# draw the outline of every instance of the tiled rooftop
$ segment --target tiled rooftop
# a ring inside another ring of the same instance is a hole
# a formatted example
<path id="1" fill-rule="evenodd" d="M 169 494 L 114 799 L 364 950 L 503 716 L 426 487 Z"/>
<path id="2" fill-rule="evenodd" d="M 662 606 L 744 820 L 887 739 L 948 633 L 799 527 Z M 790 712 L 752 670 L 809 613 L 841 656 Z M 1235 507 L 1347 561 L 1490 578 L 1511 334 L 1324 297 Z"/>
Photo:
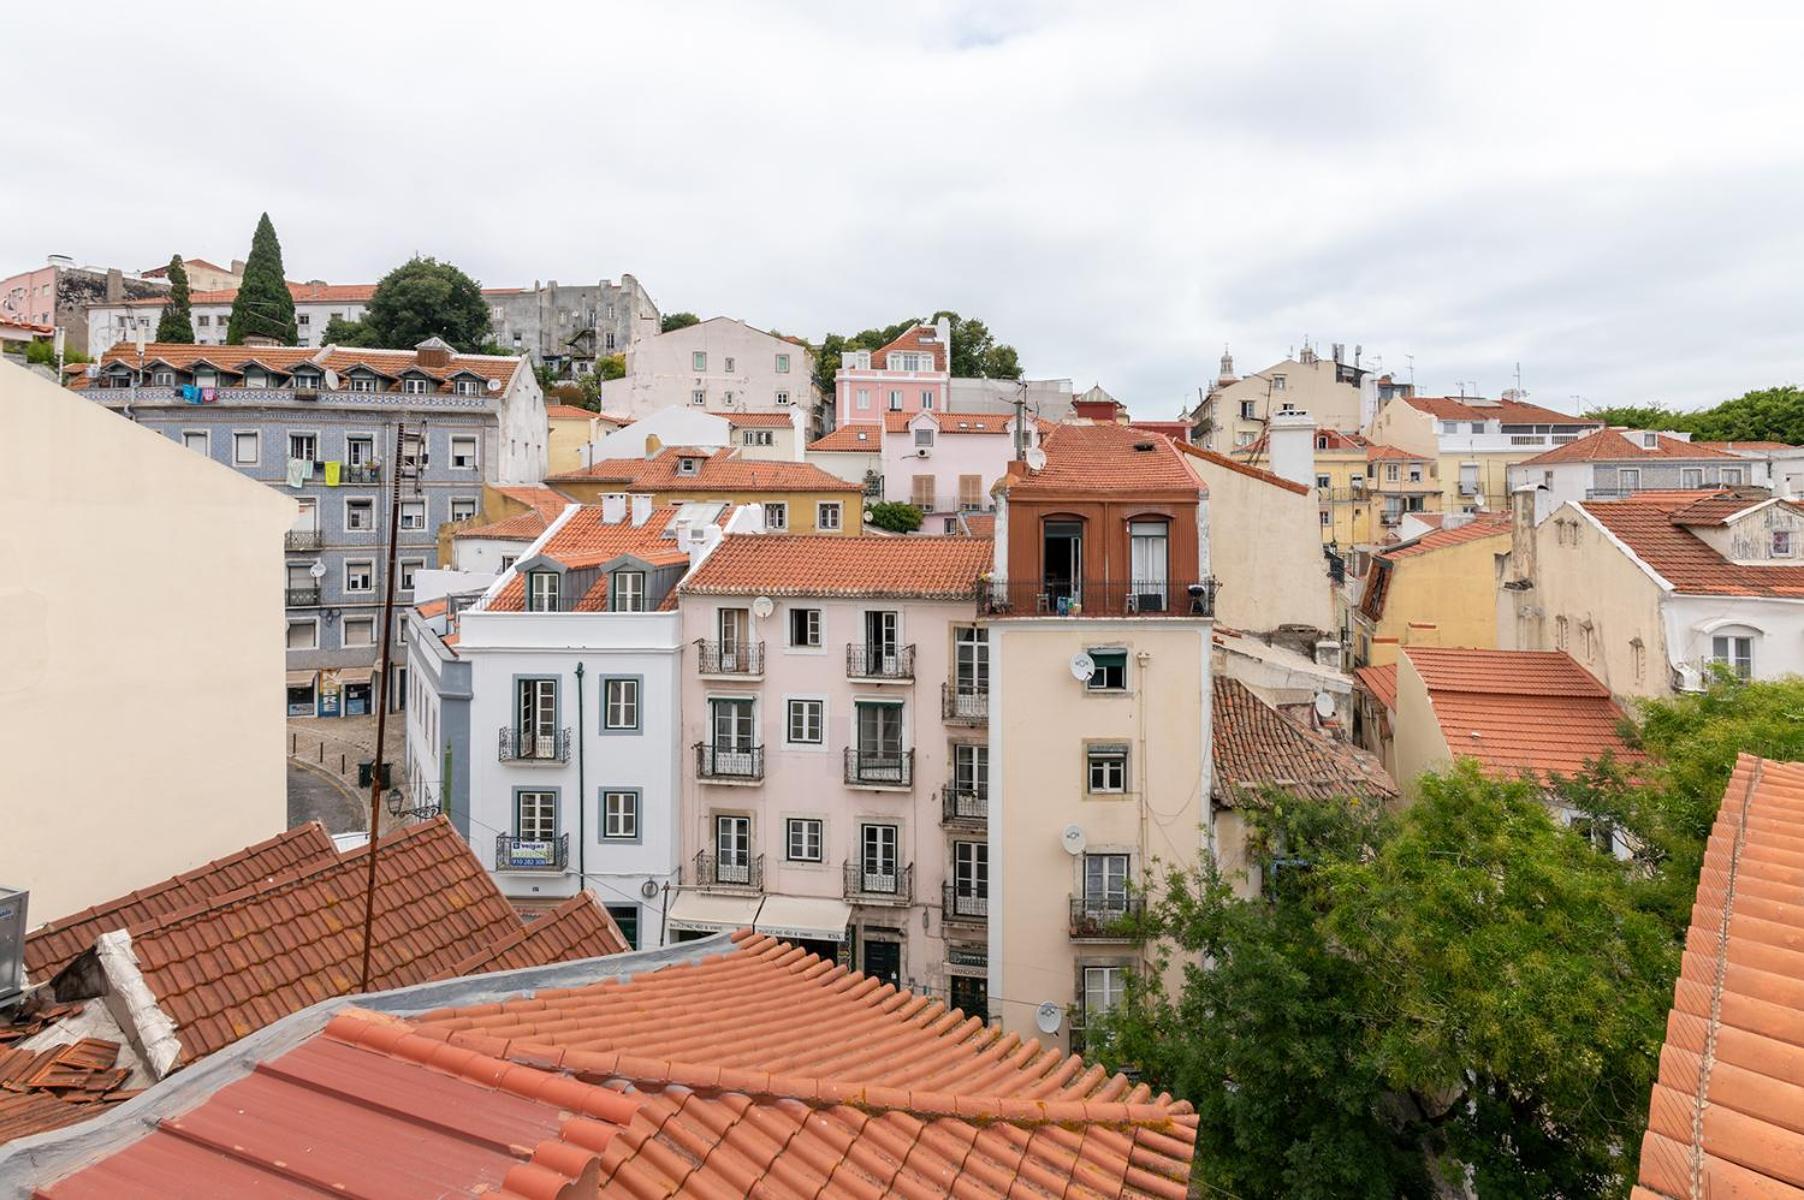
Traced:
<path id="1" fill-rule="evenodd" d="M 553 489 L 540 486 L 501 486 L 494 490 L 527 507 L 525 511 L 515 513 L 490 523 L 462 528 L 453 533 L 453 538 L 499 539 L 531 542 L 543 534 L 549 526 L 573 501 Z"/>
<path id="2" fill-rule="evenodd" d="M 727 536 L 679 588 L 685 594 L 763 594 L 795 596 L 917 597 L 974 600 L 978 578 L 992 567 L 996 547 L 990 539 L 973 537 L 798 535 L 743 535 Z"/>
<path id="3" fill-rule="evenodd" d="M 1725 558 L 1685 524 L 1713 525 L 1759 501 L 1730 497 L 1717 497 L 1680 503 L 1638 494 L 1621 500 L 1583 502 L 1583 511 L 1635 554 L 1649 568 L 1682 593 L 1720 595 L 1793 598 L 1804 596 L 1804 565 L 1740 565 Z"/>
<path id="4" fill-rule="evenodd" d="M 1323 800 L 1351 797 L 1389 800 L 1396 796 L 1396 787 L 1377 758 L 1366 751 L 1300 725 L 1266 703 L 1239 681 L 1217 674 L 1213 680 L 1212 738 L 1214 757 L 1214 789 L 1217 802 L 1232 807 L 1245 798 L 1256 798 L 1268 786 Z"/>
<path id="5" fill-rule="evenodd" d="M 1115 423 L 1066 422 L 1056 425 L 1042 438 L 1041 447 L 1047 456 L 1047 467 L 1037 472 L 1027 471 L 1005 477 L 1004 484 L 1010 497 L 1058 496 L 1084 494 L 1181 492 L 1194 498 L 1207 489 L 1185 463 L 1178 448 L 1169 438 Z"/>
<path id="6" fill-rule="evenodd" d="M 241 375 L 246 367 L 256 364 L 278 375 L 290 375 L 304 363 L 334 371 L 342 377 L 360 366 L 391 380 L 404 372 L 417 372 L 439 382 L 441 390 L 449 390 L 453 376 L 466 374 L 507 385 L 528 362 L 522 357 L 454 353 L 445 367 L 421 365 L 417 349 L 398 350 L 327 347 L 321 348 L 153 343 L 146 345 L 142 361 L 147 369 L 161 363 L 184 373 L 200 363 L 209 364 L 228 375 Z M 132 343 L 121 343 L 105 351 L 100 360 L 101 367 L 117 362 L 136 368 L 139 361 L 137 349 Z"/>
<path id="7" fill-rule="evenodd" d="M 579 570 L 598 566 L 621 557 L 631 557 L 655 567 L 685 563 L 689 557 L 670 526 L 683 508 L 677 504 L 654 506 L 643 524 L 633 523 L 630 501 L 621 521 L 605 521 L 603 504 L 583 504 L 536 551 L 567 568 Z M 482 612 L 519 612 L 525 610 L 525 580 L 516 572 L 490 600 L 480 606 Z M 606 577 L 597 580 L 592 591 L 577 602 L 573 611 L 604 611 L 607 582 Z M 721 514 L 722 519 L 731 514 L 728 509 Z"/>
<path id="8" fill-rule="evenodd" d="M 288 288 L 296 303 L 328 303 L 332 302 L 365 303 L 373 299 L 376 284 L 335 284 L 289 282 Z M 189 304 L 197 306 L 207 306 L 234 303 L 238 288 L 210 291 L 192 291 Z M 125 306 L 143 306 L 160 307 L 168 301 L 165 293 L 154 296 L 124 301 Z"/>
<path id="9" fill-rule="evenodd" d="M 1726 451 L 1761 452 L 1783 451 L 1800 448 L 1790 444 L 1776 441 L 1752 440 L 1754 441 L 1716 441 L 1694 442 L 1693 444 Z"/>
<path id="10" fill-rule="evenodd" d="M 137 1093 L 125 1087 L 130 1069 L 118 1066 L 120 1043 L 92 1036 L 68 1040 L 61 1044 L 25 1049 L 20 1044 L 62 1019 L 80 1015 L 83 1004 L 42 1004 L 43 991 L 27 1001 L 24 1012 L 14 1012 L 0 1027 L 0 1143 L 86 1121 Z"/>
<path id="11" fill-rule="evenodd" d="M 852 422 L 840 426 L 808 445 L 808 451 L 879 454 L 882 449 L 881 427 L 873 422 Z"/>
<path id="12" fill-rule="evenodd" d="M 936 327 L 930 323 L 913 327 L 879 349 L 872 351 L 871 360 L 874 369 L 887 369 L 887 355 L 893 351 L 901 352 L 916 351 L 932 353 L 935 371 L 944 371 L 948 369 L 948 347 L 938 341 Z"/>
<path id="13" fill-rule="evenodd" d="M 1355 679 L 1386 709 L 1395 710 L 1397 698 L 1397 668 L 1395 662 L 1382 666 L 1369 666 L 1358 668 L 1355 672 Z"/>
<path id="14" fill-rule="evenodd" d="M 1541 424 L 1602 426 L 1601 422 L 1519 401 L 1509 400 L 1475 403 L 1470 398 L 1410 396 L 1398 398 L 1403 402 L 1440 420 L 1457 420 L 1467 422 L 1497 420 L 1504 424 Z"/>
<path id="15" fill-rule="evenodd" d="M 547 418 L 551 420 L 580 420 L 585 421 L 602 416 L 597 412 L 574 405 L 555 403 L 547 403 L 546 408 Z"/>
<path id="16" fill-rule="evenodd" d="M 1804 765 L 1769 761 L 1743 753 L 1736 763 L 1708 842 L 1640 1154 L 1635 1200 L 1696 1200 L 1701 1197 L 1794 1198 L 1804 1195 Z"/>
<path id="17" fill-rule="evenodd" d="M 101 933 L 145 925 L 164 917 L 210 903 L 217 898 L 295 870 L 336 861 L 337 852 L 329 835 L 318 822 L 309 822 L 284 833 L 165 880 L 40 926 L 27 935 L 24 954 L 28 978 L 35 983 L 45 982 L 87 950 Z"/>
<path id="18" fill-rule="evenodd" d="M 1563 463 L 1640 460 L 1701 460 L 1734 459 L 1739 457 L 1710 446 L 1664 435 L 1655 434 L 1655 447 L 1645 446 L 1641 432 L 1627 433 L 1607 427 L 1528 459 L 1517 465 L 1525 467 L 1539 467 Z"/>
<path id="19" fill-rule="evenodd" d="M 725 419 L 733 428 L 793 428 L 793 418 L 790 413 L 780 412 L 710 411 L 709 415 L 715 416 Z"/>
<path id="20" fill-rule="evenodd" d="M 1470 520 L 1452 527 L 1442 526 L 1403 546 L 1384 552 L 1382 557 L 1393 560 L 1409 558 L 1491 537 L 1507 537 L 1511 532 L 1511 523 L 1507 514 L 1479 513 Z"/>
<path id="21" fill-rule="evenodd" d="M 551 477 L 547 483 L 604 483 L 616 485 L 620 491 L 653 492 L 857 492 L 860 486 L 838 478 L 809 463 L 744 459 L 732 449 L 706 450 L 672 447 L 660 451 L 655 457 L 605 460 L 583 469 Z M 703 458 L 695 474 L 678 474 L 678 461 L 689 456 Z"/>

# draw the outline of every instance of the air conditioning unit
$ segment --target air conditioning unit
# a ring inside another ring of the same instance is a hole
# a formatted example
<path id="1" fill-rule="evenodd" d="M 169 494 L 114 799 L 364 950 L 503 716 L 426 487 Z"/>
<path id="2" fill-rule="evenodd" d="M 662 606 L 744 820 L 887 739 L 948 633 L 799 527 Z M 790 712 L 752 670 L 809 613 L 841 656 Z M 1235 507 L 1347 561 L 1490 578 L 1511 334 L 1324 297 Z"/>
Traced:
<path id="1" fill-rule="evenodd" d="M 916 449 L 915 456 L 921 459 L 927 459 L 931 457 L 931 451 L 926 447 Z"/>
<path id="2" fill-rule="evenodd" d="M 25 978 L 24 949 L 27 928 L 28 892 L 0 886 L 0 1004 L 7 1003 L 23 991 Z"/>

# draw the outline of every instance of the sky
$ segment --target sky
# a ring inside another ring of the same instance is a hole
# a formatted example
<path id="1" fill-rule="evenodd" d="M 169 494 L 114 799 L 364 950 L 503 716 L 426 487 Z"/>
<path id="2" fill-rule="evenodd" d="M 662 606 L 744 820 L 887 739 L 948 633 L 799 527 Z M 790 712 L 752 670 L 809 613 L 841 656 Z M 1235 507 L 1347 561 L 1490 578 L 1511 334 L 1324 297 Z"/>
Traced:
<path id="1" fill-rule="evenodd" d="M 132 270 L 183 256 L 243 258 L 260 211 L 273 217 L 291 278 L 369 283 L 416 252 L 451 261 L 493 287 L 636 276 L 665 311 L 688 310 L 818 339 L 946 309 L 983 319 L 1033 376 L 1101 384 L 1143 418 L 1174 417 L 1214 375 L 1225 346 L 1243 373 L 1336 341 L 1429 394 L 1522 388 L 1552 408 L 1655 402 L 1690 408 L 1803 377 L 1804 5 L 1789 3 L 1166 3 L 728 2 L 247 4 L 90 2 L 30 19 L 70 23 L 70 40 L 18 35 L 21 12 L 0 17 L 0 65 L 16 130 L 0 169 L 0 276 L 40 264 L 48 252 Z"/>

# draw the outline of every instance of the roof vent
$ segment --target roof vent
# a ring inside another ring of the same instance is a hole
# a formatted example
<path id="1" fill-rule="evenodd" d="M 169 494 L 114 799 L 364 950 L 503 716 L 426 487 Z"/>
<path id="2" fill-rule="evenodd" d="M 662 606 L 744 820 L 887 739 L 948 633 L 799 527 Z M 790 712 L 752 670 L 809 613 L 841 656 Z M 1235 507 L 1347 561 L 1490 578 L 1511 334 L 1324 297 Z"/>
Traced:
<path id="1" fill-rule="evenodd" d="M 1138 452 L 1149 453 L 1155 450 L 1155 444 L 1152 442 L 1138 442 L 1133 445 L 1134 451 Z"/>

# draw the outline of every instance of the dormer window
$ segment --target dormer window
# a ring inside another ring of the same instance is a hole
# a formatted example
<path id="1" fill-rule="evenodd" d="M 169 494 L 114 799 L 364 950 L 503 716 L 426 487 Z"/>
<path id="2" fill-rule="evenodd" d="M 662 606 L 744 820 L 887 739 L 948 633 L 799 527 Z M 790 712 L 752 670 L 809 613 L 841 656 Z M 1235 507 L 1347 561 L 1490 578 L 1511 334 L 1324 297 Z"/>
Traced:
<path id="1" fill-rule="evenodd" d="M 428 380 L 418 376 L 409 376 L 404 381 L 404 392 L 408 394 L 426 394 L 430 389 Z"/>
<path id="2" fill-rule="evenodd" d="M 293 383 L 296 390 L 301 391 L 317 391 L 322 377 L 316 373 L 300 372 L 293 377 Z"/>
<path id="3" fill-rule="evenodd" d="M 694 476 L 699 474 L 701 460 L 693 457 L 678 457 L 676 467 L 676 474 L 684 476 Z"/>
<path id="4" fill-rule="evenodd" d="M 889 370 L 913 372 L 927 370 L 931 368 L 931 359 L 929 355 L 915 352 L 897 352 L 889 355 Z"/>
<path id="5" fill-rule="evenodd" d="M 1271 381 L 1273 391 L 1284 391 L 1287 387 L 1287 380 L 1285 375 L 1273 375 Z"/>
<path id="6" fill-rule="evenodd" d="M 351 376 L 350 381 L 350 389 L 354 392 L 374 392 L 378 391 L 377 382 L 373 375 L 365 373 L 358 373 Z"/>
<path id="7" fill-rule="evenodd" d="M 175 375 L 172 369 L 159 369 L 153 372 L 152 381 L 154 386 L 173 386 L 175 382 Z"/>
<path id="8" fill-rule="evenodd" d="M 197 368 L 195 372 L 195 385 L 202 387 L 215 387 L 217 383 L 217 372 L 207 368 Z"/>
<path id="9" fill-rule="evenodd" d="M 528 612 L 559 612 L 559 599 L 560 579 L 558 573 L 551 571 L 534 571 L 529 574 L 528 603 Z"/>
<path id="10" fill-rule="evenodd" d="M 1646 449 L 1657 449 L 1659 444 L 1657 433 L 1644 433 L 1642 436 L 1642 446 Z"/>
<path id="11" fill-rule="evenodd" d="M 610 610 L 617 612 L 645 612 L 645 572 L 634 570 L 622 570 L 614 573 L 610 593 Z"/>
<path id="12" fill-rule="evenodd" d="M 254 389 L 262 389 L 268 386 L 268 377 L 266 372 L 258 368 L 247 368 L 244 378 L 244 387 Z"/>
<path id="13" fill-rule="evenodd" d="M 482 387 L 481 381 L 466 378 L 457 380 L 454 386 L 455 395 L 475 395 L 480 394 Z"/>
<path id="14" fill-rule="evenodd" d="M 1793 555 L 1793 540 L 1791 530 L 1772 530 L 1771 537 L 1771 556 L 1777 558 L 1787 558 Z"/>

